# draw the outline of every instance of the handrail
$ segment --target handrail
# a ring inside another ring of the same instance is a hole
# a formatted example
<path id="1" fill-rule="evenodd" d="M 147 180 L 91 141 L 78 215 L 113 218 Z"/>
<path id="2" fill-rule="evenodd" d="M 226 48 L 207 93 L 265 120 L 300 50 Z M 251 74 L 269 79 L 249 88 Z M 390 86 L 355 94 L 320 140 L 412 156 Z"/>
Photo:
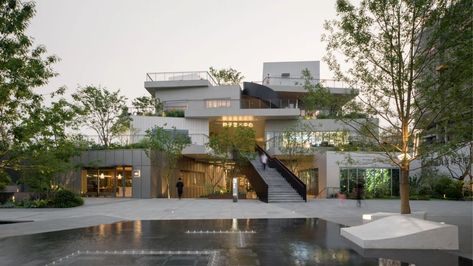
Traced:
<path id="1" fill-rule="evenodd" d="M 269 167 L 275 168 L 298 193 L 303 199 L 303 200 L 307 202 L 307 189 L 305 183 L 304 183 L 289 169 L 277 158 L 276 157 L 272 157 L 262 148 L 258 145 L 257 144 L 256 149 L 261 153 L 263 153 L 268 157 Z"/>
<path id="2" fill-rule="evenodd" d="M 253 167 L 245 167 L 244 169 L 244 173 L 246 176 L 257 195 L 260 200 L 264 202 L 268 203 L 268 185 L 266 182 L 254 167 L 254 164 Z"/>
<path id="3" fill-rule="evenodd" d="M 207 71 L 181 71 L 177 72 L 152 72 L 146 73 L 146 81 L 167 81 L 188 80 L 207 80 L 214 86 L 218 85 L 217 84 L 217 83 L 212 75 Z"/>
<path id="4" fill-rule="evenodd" d="M 261 81 L 252 81 L 255 83 L 265 85 L 278 85 L 275 83 L 280 83 L 279 85 L 289 85 L 299 86 L 303 86 L 305 81 L 305 77 L 301 76 L 288 77 L 272 76 L 267 76 Z M 351 88 L 352 86 L 347 82 L 342 80 L 328 79 L 317 79 L 311 78 L 313 79 L 309 79 L 310 83 L 314 85 L 319 84 L 323 85 L 324 87 L 333 88 Z"/>

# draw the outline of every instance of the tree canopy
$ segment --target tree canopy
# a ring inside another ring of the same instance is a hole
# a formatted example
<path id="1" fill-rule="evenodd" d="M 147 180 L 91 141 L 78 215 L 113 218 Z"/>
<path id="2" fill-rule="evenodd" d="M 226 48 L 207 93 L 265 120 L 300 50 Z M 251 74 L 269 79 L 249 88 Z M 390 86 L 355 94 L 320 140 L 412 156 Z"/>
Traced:
<path id="1" fill-rule="evenodd" d="M 362 0 L 357 7 L 346 0 L 337 0 L 337 19 L 327 22 L 325 27 L 328 32 L 323 38 L 327 45 L 327 54 L 324 59 L 335 73 L 337 79 L 347 82 L 350 86 L 359 90 L 359 94 L 356 100 L 364 113 L 380 118 L 384 123 L 374 124 L 367 118 L 364 123 L 365 137 L 372 139 L 384 149 L 387 157 L 401 169 L 400 191 L 401 195 L 401 213 L 410 213 L 409 198 L 409 184 L 408 179 L 410 162 L 419 156 L 417 148 L 414 144 L 416 136 L 421 128 L 420 123 L 431 116 L 432 111 L 442 112 L 431 108 L 431 102 L 422 100 L 422 76 L 423 70 L 432 66 L 434 46 L 439 41 L 439 35 L 431 33 L 430 29 L 445 16 L 450 6 L 451 1 L 437 0 L 406 1 L 400 0 L 379 1 L 371 0 Z M 385 135 L 393 136 L 392 141 L 380 138 L 375 129 L 387 132 Z M 339 62 L 342 58 L 349 66 L 342 68 Z M 459 27 L 457 23 L 451 23 L 448 28 Z"/>
<path id="2" fill-rule="evenodd" d="M 129 129 L 130 125 L 130 119 L 128 114 L 128 110 L 126 106 L 126 97 L 120 95 L 120 91 L 110 91 L 105 88 L 91 86 L 87 86 L 79 89 L 76 93 L 72 94 L 75 104 L 74 106 L 76 110 L 81 116 L 81 121 L 83 124 L 96 132 L 101 143 L 106 147 L 109 147 L 115 137 Z"/>
<path id="3" fill-rule="evenodd" d="M 220 69 L 216 69 L 210 66 L 209 70 L 210 74 L 215 78 L 218 85 L 235 85 L 240 84 L 240 83 L 244 78 L 244 76 L 240 72 L 235 69 L 231 68 L 226 69 L 224 68 Z"/>
<path id="4" fill-rule="evenodd" d="M 164 165 L 164 172 L 162 177 L 166 184 L 166 192 L 168 199 L 170 196 L 170 178 L 175 172 L 177 168 L 179 159 L 182 157 L 182 152 L 185 147 L 191 144 L 191 140 L 189 136 L 185 133 L 179 131 L 174 128 L 171 130 L 166 129 L 162 127 L 156 126 L 146 131 L 146 137 L 143 141 L 144 145 L 148 148 L 148 157 L 153 151 L 157 151 L 161 153 L 166 161 Z"/>
<path id="5" fill-rule="evenodd" d="M 60 169 L 67 165 L 69 157 L 73 152 L 69 136 L 66 134 L 65 127 L 73 125 L 75 114 L 64 99 L 57 100 L 57 96 L 65 92 L 62 88 L 52 94 L 53 102 L 49 107 L 44 105 L 44 96 L 37 93 L 35 89 L 46 84 L 50 78 L 56 75 L 51 66 L 59 60 L 56 56 L 46 55 L 46 48 L 42 46 L 34 46 L 32 38 L 25 33 L 31 19 L 35 13 L 35 7 L 33 2 L 12 1 L 0 1 L 0 189 L 10 182 L 9 176 L 11 172 L 23 173 L 27 171 L 34 171 L 39 173 L 48 180 L 45 185 L 49 185 L 49 178 Z"/>

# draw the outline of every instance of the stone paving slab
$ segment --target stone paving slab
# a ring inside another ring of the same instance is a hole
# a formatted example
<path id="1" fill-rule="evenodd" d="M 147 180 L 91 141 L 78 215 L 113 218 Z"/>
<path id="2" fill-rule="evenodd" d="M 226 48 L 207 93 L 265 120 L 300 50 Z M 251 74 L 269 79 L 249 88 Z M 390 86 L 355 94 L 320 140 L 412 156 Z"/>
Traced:
<path id="1" fill-rule="evenodd" d="M 380 212 L 398 212 L 400 208 L 400 200 L 367 200 L 363 201 L 361 208 L 356 207 L 356 200 L 346 200 L 343 204 L 336 199 L 312 200 L 305 203 L 273 203 L 269 204 L 254 200 L 239 200 L 236 204 L 229 200 L 185 199 L 124 199 L 102 198 L 85 198 L 85 206 L 63 209 L 0 209 L 0 220 L 31 220 L 35 222 L 0 225 L 0 237 L 29 234 L 83 227 L 129 220 L 166 220 L 189 219 L 219 219 L 274 218 L 321 218 L 333 222 L 349 226 L 362 224 L 362 215 L 367 213 Z M 427 211 L 426 219 L 429 220 L 457 225 L 459 227 L 460 249 L 459 254 L 472 259 L 473 248 L 472 243 L 473 203 L 464 201 L 450 201 L 432 200 L 430 201 L 411 201 L 411 211 Z"/>

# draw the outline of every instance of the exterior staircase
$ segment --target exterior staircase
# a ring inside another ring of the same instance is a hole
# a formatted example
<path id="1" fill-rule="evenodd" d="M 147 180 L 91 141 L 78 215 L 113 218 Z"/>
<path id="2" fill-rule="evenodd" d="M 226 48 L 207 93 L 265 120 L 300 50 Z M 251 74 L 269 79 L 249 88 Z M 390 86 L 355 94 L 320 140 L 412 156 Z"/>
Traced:
<path id="1" fill-rule="evenodd" d="M 250 161 L 251 164 L 256 171 L 266 183 L 268 188 L 268 203 L 281 202 L 306 202 L 301 196 L 286 180 L 276 169 L 277 168 L 272 168 L 267 165 L 265 170 L 263 170 L 263 166 L 258 158 Z"/>

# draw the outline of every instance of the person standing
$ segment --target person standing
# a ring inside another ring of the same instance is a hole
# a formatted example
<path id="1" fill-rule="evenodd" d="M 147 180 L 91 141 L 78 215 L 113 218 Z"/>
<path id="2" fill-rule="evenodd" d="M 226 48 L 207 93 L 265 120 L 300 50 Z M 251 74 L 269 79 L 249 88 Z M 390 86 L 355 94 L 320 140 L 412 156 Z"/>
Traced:
<path id="1" fill-rule="evenodd" d="M 184 182 L 183 184 L 182 179 L 183 178 L 179 177 L 178 182 L 177 181 L 176 186 L 178 194 L 179 200 L 181 199 L 183 192 Z"/>
<path id="2" fill-rule="evenodd" d="M 263 170 L 267 169 L 266 168 L 266 166 L 268 158 L 265 153 L 262 153 L 261 156 L 261 162 L 263 166 Z"/>
<path id="3" fill-rule="evenodd" d="M 357 184 L 356 192 L 357 206 L 357 207 L 361 207 L 361 202 L 363 195 L 363 185 L 361 182 Z"/>

